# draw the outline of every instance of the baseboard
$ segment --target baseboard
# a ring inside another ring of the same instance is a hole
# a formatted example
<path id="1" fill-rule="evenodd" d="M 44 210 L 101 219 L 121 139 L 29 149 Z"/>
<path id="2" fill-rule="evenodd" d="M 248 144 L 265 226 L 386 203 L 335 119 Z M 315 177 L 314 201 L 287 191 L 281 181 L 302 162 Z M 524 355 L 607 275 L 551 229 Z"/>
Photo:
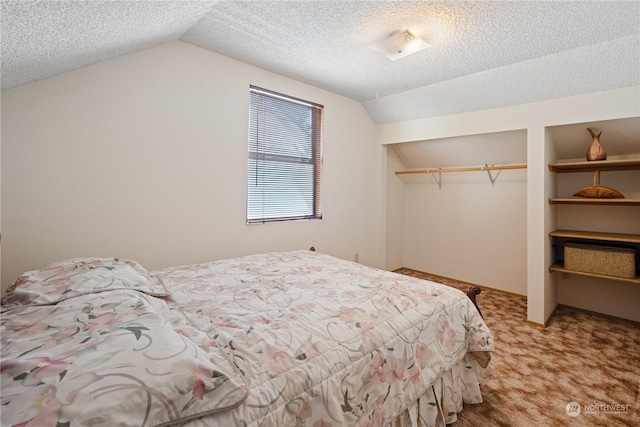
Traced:
<path id="1" fill-rule="evenodd" d="M 548 326 L 548 325 L 555 314 L 560 306 L 561 305 L 557 304 L 556 305 L 550 314 L 545 320 L 544 325 L 545 327 Z"/>
<path id="2" fill-rule="evenodd" d="M 487 286 L 469 282 L 457 279 L 439 275 L 411 268 L 402 267 L 397 269 L 393 270 L 393 272 L 397 272 L 400 270 L 410 270 L 415 272 L 432 276 L 442 279 L 447 280 L 453 281 L 467 285 L 472 286 L 476 286 L 484 290 L 489 290 L 497 292 L 516 297 L 527 299 L 526 295 L 519 294 L 494 288 Z"/>
<path id="3" fill-rule="evenodd" d="M 544 329 L 546 328 L 555 314 L 559 307 L 560 306 L 556 305 L 550 314 L 545 320 L 543 324 L 541 323 L 536 322 L 526 319 L 526 323 L 539 328 Z"/>
<path id="4" fill-rule="evenodd" d="M 546 328 L 546 324 L 543 324 L 531 321 L 527 319 L 525 322 L 531 325 L 542 329 Z"/>

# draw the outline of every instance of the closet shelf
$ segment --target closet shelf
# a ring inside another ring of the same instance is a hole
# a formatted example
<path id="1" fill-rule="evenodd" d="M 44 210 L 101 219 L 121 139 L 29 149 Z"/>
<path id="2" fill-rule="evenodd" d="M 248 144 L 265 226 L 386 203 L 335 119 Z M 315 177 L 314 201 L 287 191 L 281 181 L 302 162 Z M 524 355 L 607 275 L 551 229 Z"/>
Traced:
<path id="1" fill-rule="evenodd" d="M 640 159 L 621 159 L 619 160 L 585 161 L 560 163 L 549 164 L 548 166 L 550 171 L 560 173 L 588 172 L 599 171 L 611 171 L 634 170 L 640 169 Z"/>
<path id="2" fill-rule="evenodd" d="M 584 239 L 602 241 L 608 241 L 626 243 L 640 243 L 640 234 L 634 234 L 614 233 L 606 232 L 596 232 L 572 230 L 567 230 L 559 229 L 549 233 L 549 238 L 556 237 L 578 239 Z"/>
<path id="3" fill-rule="evenodd" d="M 573 270 L 565 269 L 563 262 L 556 262 L 549 267 L 549 271 L 580 275 L 585 276 L 601 278 L 633 283 L 640 284 L 640 277 L 636 276 L 635 278 L 628 278 L 618 277 L 600 274 L 583 272 Z"/>
<path id="4" fill-rule="evenodd" d="M 587 198 L 579 198 L 551 198 L 548 200 L 550 205 L 559 204 L 589 205 L 597 205 L 620 206 L 640 206 L 640 199 L 635 199 L 625 198 L 621 199 Z"/>
<path id="5" fill-rule="evenodd" d="M 575 241 L 591 242 L 595 243 L 604 242 L 611 244 L 628 244 L 636 246 L 640 244 L 640 234 L 631 234 L 604 232 L 597 232 L 559 229 L 549 233 L 549 237 L 553 242 L 556 238 L 554 245 L 562 249 L 563 245 L 556 239 L 572 239 Z M 561 259 L 553 263 L 549 268 L 549 272 L 559 272 L 594 277 L 640 284 L 640 275 L 632 278 L 612 276 L 603 274 L 578 271 L 565 268 L 563 261 Z"/>

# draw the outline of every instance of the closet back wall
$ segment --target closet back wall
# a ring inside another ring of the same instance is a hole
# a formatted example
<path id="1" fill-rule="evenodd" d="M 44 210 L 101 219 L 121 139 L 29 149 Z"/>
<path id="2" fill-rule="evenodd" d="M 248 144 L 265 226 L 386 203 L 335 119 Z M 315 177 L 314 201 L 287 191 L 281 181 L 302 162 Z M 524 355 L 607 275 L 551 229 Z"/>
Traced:
<path id="1" fill-rule="evenodd" d="M 523 295 L 527 295 L 527 204 L 527 169 L 501 170 L 493 186 L 486 171 L 445 173 L 441 174 L 441 189 L 431 174 L 404 176 L 404 248 L 403 263 L 405 267 Z M 480 159 L 489 159 L 490 164 L 526 163 L 526 131 L 514 131 L 502 139 L 509 144 L 509 151 L 474 142 L 474 137 L 468 137 L 465 146 L 452 145 L 450 153 L 442 152 L 427 165 L 431 167 L 460 166 L 478 166 L 484 164 Z M 499 133 L 495 139 L 477 136 L 478 140 L 497 141 Z M 452 164 L 456 158 L 465 164 Z M 443 161 L 450 164 L 435 164 Z M 493 178 L 498 173 L 493 171 Z"/>

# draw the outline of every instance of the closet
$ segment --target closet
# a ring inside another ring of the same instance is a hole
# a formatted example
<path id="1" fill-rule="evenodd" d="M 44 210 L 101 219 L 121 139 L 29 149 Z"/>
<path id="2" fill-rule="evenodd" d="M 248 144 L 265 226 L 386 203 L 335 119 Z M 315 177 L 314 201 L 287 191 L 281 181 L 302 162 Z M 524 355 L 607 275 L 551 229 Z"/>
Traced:
<path id="1" fill-rule="evenodd" d="M 394 246 L 402 248 L 402 266 L 413 269 L 523 295 L 527 294 L 527 215 L 526 208 L 527 198 L 526 167 L 527 143 L 525 129 L 403 143 L 389 145 L 391 184 L 389 193 L 402 191 L 402 198 L 392 194 L 396 203 L 403 203 L 402 241 Z"/>

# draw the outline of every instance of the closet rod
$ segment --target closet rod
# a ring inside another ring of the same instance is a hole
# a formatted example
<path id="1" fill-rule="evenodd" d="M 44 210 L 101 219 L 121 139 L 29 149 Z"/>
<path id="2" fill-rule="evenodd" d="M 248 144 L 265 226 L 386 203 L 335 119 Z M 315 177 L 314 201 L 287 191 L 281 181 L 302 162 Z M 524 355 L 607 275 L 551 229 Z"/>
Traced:
<path id="1" fill-rule="evenodd" d="M 416 169 L 399 171 L 394 172 L 396 175 L 407 174 L 432 173 L 441 172 L 457 172 L 480 171 L 506 170 L 515 169 L 526 169 L 528 165 L 524 164 L 514 164 L 510 165 L 483 166 L 465 167 L 437 168 Z"/>

